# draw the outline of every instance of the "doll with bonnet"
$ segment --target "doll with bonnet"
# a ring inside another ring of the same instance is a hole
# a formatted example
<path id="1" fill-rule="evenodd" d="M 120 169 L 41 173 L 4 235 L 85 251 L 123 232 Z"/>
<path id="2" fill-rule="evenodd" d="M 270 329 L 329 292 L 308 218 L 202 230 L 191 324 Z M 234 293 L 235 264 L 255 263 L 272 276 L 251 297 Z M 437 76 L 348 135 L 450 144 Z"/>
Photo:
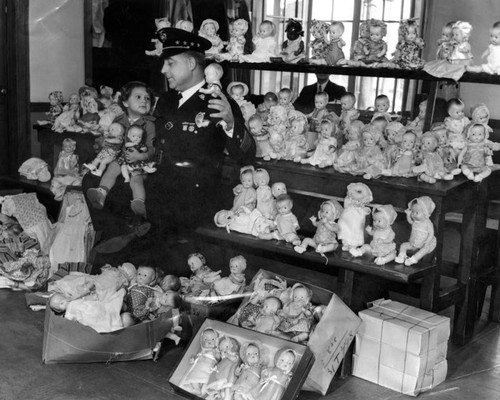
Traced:
<path id="1" fill-rule="evenodd" d="M 406 69 L 421 69 L 425 62 L 419 57 L 424 47 L 424 41 L 419 35 L 419 28 L 418 19 L 413 18 L 401 21 L 398 32 L 399 34 L 399 39 L 394 56 L 394 58 L 390 61 L 396 64 L 399 68 Z"/>
<path id="2" fill-rule="evenodd" d="M 289 115 L 289 120 L 290 126 L 285 133 L 286 151 L 284 159 L 299 162 L 306 157 L 308 148 L 306 134 L 308 126 L 306 115 L 298 111 L 294 110 Z"/>
<path id="3" fill-rule="evenodd" d="M 291 300 L 284 304 L 282 311 L 280 313 L 282 320 L 278 329 L 293 341 L 296 342 L 302 342 L 308 339 L 311 329 L 313 320 L 312 315 L 313 306 L 311 302 L 312 295 L 312 291 L 307 287 L 301 283 L 295 283 L 291 289 Z"/>
<path id="4" fill-rule="evenodd" d="M 256 109 L 254 105 L 250 102 L 245 99 L 249 92 L 249 88 L 245 83 L 238 81 L 233 81 L 228 85 L 226 90 L 229 95 L 237 103 L 240 108 L 246 123 L 249 119 L 249 118 L 256 113 Z"/>
<path id="5" fill-rule="evenodd" d="M 269 142 L 275 154 L 277 159 L 285 158 L 286 154 L 286 144 L 285 140 L 287 127 L 288 123 L 288 113 L 285 107 L 280 105 L 271 106 L 267 121 L 268 125 Z"/>
<path id="6" fill-rule="evenodd" d="M 397 217 L 397 213 L 392 205 L 381 205 L 373 208 L 372 215 L 372 227 L 368 226 L 365 231 L 372 236 L 372 240 L 369 244 L 365 244 L 358 248 L 349 250 L 354 257 L 359 257 L 366 253 L 369 253 L 375 257 L 374 261 L 376 265 L 383 265 L 395 259 L 396 255 L 395 233 L 391 227 Z"/>
<path id="7" fill-rule="evenodd" d="M 232 388 L 233 396 L 233 400 L 250 400 L 249 393 L 259 382 L 262 369 L 262 365 L 266 365 L 266 349 L 259 341 L 251 341 L 242 345 L 240 349 L 240 357 L 243 363 L 236 369 L 235 374 L 237 378 Z"/>
<path id="8" fill-rule="evenodd" d="M 325 22 L 320 21 L 316 20 L 312 20 L 310 24 L 310 32 L 315 39 L 311 42 L 312 56 L 309 60 L 310 63 L 317 64 L 326 64 L 326 59 L 329 48 L 328 38 L 329 30 L 329 25 Z"/>
<path id="9" fill-rule="evenodd" d="M 244 49 L 246 41 L 245 35 L 248 30 L 248 21 L 241 18 L 234 21 L 231 25 L 230 34 L 230 38 L 229 42 L 226 47 L 226 53 L 215 54 L 215 57 L 217 61 L 225 60 L 230 61 L 239 61 L 241 56 L 244 54 Z"/>
<path id="10" fill-rule="evenodd" d="M 219 28 L 219 23 L 212 19 L 205 19 L 202 23 L 198 31 L 198 35 L 207 39 L 212 43 L 212 47 L 204 52 L 208 58 L 213 57 L 221 52 L 223 48 L 223 43 L 218 34 Z"/>

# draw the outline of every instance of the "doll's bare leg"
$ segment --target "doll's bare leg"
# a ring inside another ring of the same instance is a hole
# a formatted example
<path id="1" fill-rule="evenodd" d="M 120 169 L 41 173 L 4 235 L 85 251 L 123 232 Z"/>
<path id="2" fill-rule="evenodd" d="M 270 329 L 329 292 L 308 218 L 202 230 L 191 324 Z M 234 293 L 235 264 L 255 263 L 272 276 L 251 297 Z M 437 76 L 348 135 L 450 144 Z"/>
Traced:
<path id="1" fill-rule="evenodd" d="M 379 257 L 377 257 L 374 261 L 376 265 L 383 265 L 387 263 L 396 259 L 396 251 L 394 251 L 385 256 Z"/>
<path id="2" fill-rule="evenodd" d="M 307 332 L 303 332 L 291 338 L 291 341 L 296 342 L 301 342 L 308 339 L 309 335 Z"/>
<path id="3" fill-rule="evenodd" d="M 423 181 L 432 184 L 436 183 L 436 179 L 430 176 L 425 173 L 423 174 L 422 174 L 418 177 Z"/>
<path id="4" fill-rule="evenodd" d="M 128 168 L 129 167 L 125 164 L 123 165 L 121 165 L 121 173 L 124 179 L 124 182 L 128 183 L 129 181 L 130 183 L 130 174 Z"/>
<path id="5" fill-rule="evenodd" d="M 223 400 L 231 400 L 232 396 L 232 393 L 230 388 L 225 388 L 223 391 Z"/>
<path id="6" fill-rule="evenodd" d="M 267 240 L 271 240 L 276 239 L 276 237 L 274 233 L 259 233 L 258 236 L 259 239 Z"/>
<path id="7" fill-rule="evenodd" d="M 491 169 L 486 167 L 486 168 L 474 177 L 474 181 L 477 182 L 481 182 L 482 180 L 490 175 L 491 175 Z"/>
<path id="8" fill-rule="evenodd" d="M 321 253 L 325 253 L 332 252 L 336 250 L 338 246 L 338 243 L 331 243 L 327 244 L 319 244 L 316 249 L 316 252 Z"/>
<path id="9" fill-rule="evenodd" d="M 358 248 L 353 248 L 349 249 L 349 253 L 353 256 L 355 257 L 359 257 L 371 250 L 371 246 L 367 244 L 365 244 Z"/>
<path id="10" fill-rule="evenodd" d="M 294 247 L 294 250 L 299 253 L 301 254 L 305 252 L 306 251 L 308 246 L 315 248 L 318 246 L 312 238 L 304 238 L 302 242 L 298 245 Z"/>
<path id="11" fill-rule="evenodd" d="M 396 262 L 401 264 L 404 263 L 407 257 L 407 251 L 413 249 L 413 247 L 409 242 L 405 242 L 401 244 L 398 255 L 395 259 Z"/>

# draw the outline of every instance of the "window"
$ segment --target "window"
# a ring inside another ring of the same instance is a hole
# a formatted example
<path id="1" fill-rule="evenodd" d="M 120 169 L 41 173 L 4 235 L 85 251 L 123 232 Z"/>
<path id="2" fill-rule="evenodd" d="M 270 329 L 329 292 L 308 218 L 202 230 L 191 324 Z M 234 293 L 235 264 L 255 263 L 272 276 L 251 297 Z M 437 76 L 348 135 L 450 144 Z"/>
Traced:
<path id="1" fill-rule="evenodd" d="M 278 43 L 282 43 L 285 38 L 284 28 L 288 19 L 293 18 L 302 22 L 305 33 L 304 39 L 307 50 L 312 37 L 307 37 L 310 33 L 306 22 L 315 19 L 327 22 L 334 20 L 341 21 L 345 27 L 343 38 L 347 44 L 343 49 L 345 56 L 349 58 L 351 45 L 358 37 L 359 23 L 370 18 L 381 19 L 387 24 L 387 35 L 384 39 L 388 45 L 388 59 L 395 48 L 398 40 L 398 29 L 400 20 L 421 15 L 424 0 L 265 0 L 263 5 L 253 2 L 253 22 L 256 27 L 259 22 L 265 19 L 271 20 L 276 24 Z M 385 94 L 390 98 L 393 111 L 410 110 L 416 89 L 416 82 L 402 79 L 369 77 L 336 76 L 331 78 L 336 83 L 344 86 L 356 95 L 358 109 L 364 109 L 373 106 L 375 96 L 379 94 Z M 280 72 L 254 71 L 253 87 L 255 92 L 264 93 L 268 91 L 277 91 L 282 87 L 290 87 L 296 97 L 302 87 L 316 81 L 314 74 L 307 74 Z"/>

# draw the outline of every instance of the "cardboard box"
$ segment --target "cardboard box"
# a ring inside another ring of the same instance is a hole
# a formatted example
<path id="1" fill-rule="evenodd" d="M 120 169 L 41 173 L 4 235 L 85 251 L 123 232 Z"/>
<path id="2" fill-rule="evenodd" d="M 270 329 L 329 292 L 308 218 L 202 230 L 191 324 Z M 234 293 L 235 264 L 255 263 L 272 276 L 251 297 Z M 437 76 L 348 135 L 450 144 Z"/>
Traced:
<path id="1" fill-rule="evenodd" d="M 225 335 L 233 338 L 237 340 L 241 346 L 251 341 L 259 341 L 267 349 L 266 366 L 273 366 L 273 361 L 276 351 L 283 348 L 292 349 L 296 355 L 296 359 L 293 367 L 291 371 L 291 379 L 281 397 L 282 400 L 293 400 L 298 396 L 299 392 L 314 361 L 314 357 L 312 353 L 306 346 L 279 338 L 223 322 L 210 319 L 206 319 L 192 339 L 181 358 L 169 377 L 169 384 L 178 392 L 189 398 L 198 399 L 203 398 L 191 392 L 189 387 L 184 384 L 185 377 L 188 375 L 192 366 L 191 359 L 197 355 L 201 349 L 200 341 L 202 332 L 207 328 L 211 328 L 218 332 L 219 337 Z"/>
<path id="2" fill-rule="evenodd" d="M 101 334 L 91 328 L 57 315 L 48 307 L 45 316 L 42 362 L 46 364 L 61 363 L 75 363 L 110 362 L 153 359 L 154 349 L 157 343 L 164 339 L 166 335 L 174 325 L 174 318 L 171 312 L 163 314 L 158 318 L 152 321 L 139 324 L 113 332 Z"/>

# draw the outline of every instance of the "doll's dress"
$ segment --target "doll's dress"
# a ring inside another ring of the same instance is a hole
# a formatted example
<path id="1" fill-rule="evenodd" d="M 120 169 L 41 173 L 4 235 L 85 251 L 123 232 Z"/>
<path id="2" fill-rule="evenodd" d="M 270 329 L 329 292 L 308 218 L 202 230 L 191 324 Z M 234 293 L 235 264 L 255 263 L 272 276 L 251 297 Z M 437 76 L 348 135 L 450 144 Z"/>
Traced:
<path id="1" fill-rule="evenodd" d="M 484 72 L 491 74 L 500 74 L 500 46 L 498 45 L 489 44 L 488 48 L 489 54 L 487 57 L 487 64 L 482 64 L 482 68 Z"/>
<path id="2" fill-rule="evenodd" d="M 365 56 L 364 49 L 366 45 L 367 39 L 365 38 L 359 38 L 359 39 L 355 41 L 354 45 L 352 46 L 350 58 L 354 61 L 358 61 L 362 60 Z"/>
<path id="3" fill-rule="evenodd" d="M 280 324 L 281 320 L 277 315 L 268 315 L 260 314 L 256 316 L 254 325 L 252 329 L 263 333 L 272 334 L 274 333 Z"/>
<path id="4" fill-rule="evenodd" d="M 235 197 L 233 202 L 233 206 L 231 211 L 237 212 L 240 208 L 244 206 L 251 211 L 255 208 L 257 199 L 257 194 L 255 189 L 251 187 L 252 188 L 244 188 L 242 184 L 238 184 L 233 190 L 233 193 L 235 193 Z"/>
<path id="5" fill-rule="evenodd" d="M 306 115 L 307 118 L 310 125 L 309 126 L 309 130 L 312 131 L 319 132 L 320 126 L 320 121 L 328 117 L 329 111 L 325 108 L 321 109 L 315 108 L 310 114 Z"/>
<path id="6" fill-rule="evenodd" d="M 245 286 L 246 282 L 245 276 L 243 273 L 239 274 L 235 274 L 231 273 L 229 276 L 216 280 L 213 284 L 213 288 L 217 294 L 217 295 L 221 296 L 232 295 L 230 294 L 240 293 Z"/>
<path id="7" fill-rule="evenodd" d="M 316 166 L 321 164 L 326 166 L 330 166 L 334 164 L 335 158 L 335 150 L 337 146 L 337 140 L 333 137 L 328 138 L 320 137 L 316 148 L 312 156 L 304 160 L 307 163 Z"/>
<path id="8" fill-rule="evenodd" d="M 94 278 L 92 275 L 81 272 L 75 271 L 71 271 L 69 274 L 55 281 L 49 282 L 48 289 L 49 291 L 53 291 L 61 294 L 68 298 L 72 299 L 76 299 L 84 296 L 90 293 L 94 286 Z"/>
<path id="9" fill-rule="evenodd" d="M 339 39 L 331 41 L 328 45 L 327 51 L 325 55 L 325 59 L 328 65 L 333 66 L 335 66 L 339 60 L 344 59 L 345 59 L 344 53 L 340 44 L 345 43 L 340 37 Z"/>
<path id="10" fill-rule="evenodd" d="M 311 43 L 312 53 L 312 58 L 315 59 L 325 59 L 327 55 L 328 49 L 329 51 L 328 44 L 325 39 L 326 38 L 316 38 L 318 39 L 314 39 Z"/>
<path id="11" fill-rule="evenodd" d="M 183 384 L 187 385 L 200 384 L 204 384 L 208 383 L 211 374 L 217 363 L 220 358 L 219 351 L 216 349 L 206 349 L 202 348 L 200 352 L 196 356 L 195 360 L 191 367 L 187 373 L 185 378 Z"/>
<path id="12" fill-rule="evenodd" d="M 435 249 L 437 242 L 436 237 L 434 236 L 428 240 L 431 233 L 432 235 L 434 230 L 432 222 L 428 219 L 421 221 L 413 221 L 410 235 L 409 242 L 414 248 L 419 249 L 424 249 L 429 253 Z"/>
<path id="13" fill-rule="evenodd" d="M 304 49 L 303 40 L 301 36 L 295 40 L 290 40 L 288 39 L 284 41 L 282 45 L 283 49 L 281 53 L 285 62 L 297 62 L 305 57 L 305 53 Z M 301 50 L 301 47 L 302 51 L 297 55 L 294 54 Z"/>
<path id="14" fill-rule="evenodd" d="M 78 155 L 72 153 L 68 153 L 62 150 L 59 154 L 58 160 L 55 168 L 54 169 L 54 176 L 69 175 L 74 175 L 72 176 L 78 175 Z"/>
<path id="15" fill-rule="evenodd" d="M 380 56 L 376 55 L 382 52 L 385 54 L 387 51 L 387 43 L 383 40 L 378 41 L 376 42 L 368 39 L 365 44 L 365 49 L 368 54 L 362 60 L 367 64 L 371 64 L 377 62 L 384 62 L 389 60 L 384 56 L 386 55 Z"/>
<path id="16" fill-rule="evenodd" d="M 277 46 L 275 38 L 271 36 L 264 38 L 259 37 L 261 36 L 257 36 L 252 39 L 255 46 L 255 50 L 251 54 L 247 55 L 240 55 L 240 61 L 247 62 L 270 62 L 270 57 L 276 57 L 276 48 Z"/>
<path id="17" fill-rule="evenodd" d="M 403 151 L 399 145 L 400 144 L 394 143 L 392 144 L 388 144 L 384 152 L 384 154 L 388 168 L 392 168 L 392 167 L 400 156 Z"/>
<path id="18" fill-rule="evenodd" d="M 346 199 L 344 203 L 344 209 L 338 221 L 339 232 L 337 236 L 338 240 L 341 240 L 343 244 L 352 247 L 358 247 L 364 245 L 364 231 L 366 215 L 369 213 L 369 208 L 353 204 L 353 200 Z"/>
<path id="19" fill-rule="evenodd" d="M 220 60 L 239 61 L 240 56 L 244 54 L 244 47 L 247 40 L 242 36 L 231 36 L 228 44 L 226 48 L 227 52 L 225 53 L 216 54 L 216 60 Z"/>
<path id="20" fill-rule="evenodd" d="M 401 152 L 399 156 L 393 165 L 391 171 L 393 176 L 406 177 L 414 176 L 412 170 L 415 164 L 414 160 L 415 156 L 414 152 L 411 150 L 406 150 Z"/>
<path id="21" fill-rule="evenodd" d="M 463 157 L 462 164 L 468 166 L 471 171 L 475 173 L 481 172 L 487 168 L 486 159 L 490 153 L 486 142 L 480 143 L 467 143 L 467 149 Z"/>
<path id="22" fill-rule="evenodd" d="M 380 148 L 376 145 L 368 147 L 360 147 L 357 157 L 357 163 L 355 168 L 352 172 L 356 175 L 370 174 L 372 178 L 376 178 L 380 176 L 384 167 L 385 163 L 385 159 L 383 154 Z"/>
<path id="23" fill-rule="evenodd" d="M 276 155 L 273 149 L 270 144 L 269 139 L 269 135 L 267 133 L 256 136 L 253 137 L 256 143 L 256 157 L 259 158 L 274 158 L 277 156 Z"/>
<path id="24" fill-rule="evenodd" d="M 376 257 L 383 257 L 396 252 L 396 245 L 394 241 L 394 230 L 390 227 L 383 229 L 379 229 L 373 230 L 373 238 L 370 244 L 371 250 L 371 254 Z"/>
<path id="25" fill-rule="evenodd" d="M 304 332 L 309 333 L 311 329 L 312 321 L 310 317 L 306 316 L 305 311 L 310 311 L 312 316 L 312 307 L 311 303 L 304 304 L 301 302 L 292 302 L 284 306 L 282 311 L 283 317 L 278 329 L 282 332 L 286 333 L 290 333 L 294 336 Z"/>
<path id="26" fill-rule="evenodd" d="M 246 400 L 250 400 L 249 394 L 250 390 L 256 386 L 259 382 L 262 368 L 260 364 L 254 365 L 242 364 L 240 373 L 233 386 L 233 392 L 239 394 Z"/>
<path id="27" fill-rule="evenodd" d="M 280 159 L 286 156 L 286 142 L 284 136 L 284 130 L 279 127 L 271 126 L 268 131 L 269 133 L 269 142 L 274 154 L 275 154 L 275 158 Z"/>
<path id="28" fill-rule="evenodd" d="M 127 162 L 126 157 L 127 149 L 135 148 L 139 153 L 143 153 L 147 151 L 146 142 L 145 143 L 146 138 L 144 136 L 139 143 L 135 145 L 131 145 L 131 141 L 127 138 L 124 145 L 123 144 L 123 149 L 117 158 L 117 161 L 120 166 L 127 165 L 128 169 L 135 174 L 141 174 L 146 172 L 142 168 L 148 164 L 148 160 L 143 160 L 132 162 L 131 163 Z"/>
<path id="29" fill-rule="evenodd" d="M 203 37 L 210 41 L 212 43 L 212 47 L 204 52 L 208 56 L 212 56 L 216 54 L 220 53 L 223 47 L 223 43 L 219 35 L 215 34 L 211 36 L 203 34 L 204 33 L 198 32 L 199 36 Z"/>
<path id="30" fill-rule="evenodd" d="M 406 125 L 407 130 L 412 132 L 419 138 L 422 136 L 425 119 L 419 116 L 417 116 L 417 117 Z"/>
<path id="31" fill-rule="evenodd" d="M 453 51 L 451 53 L 449 58 L 449 62 L 453 64 L 466 65 L 471 65 L 473 57 L 471 49 L 470 43 L 466 41 L 454 47 Z"/>
<path id="32" fill-rule="evenodd" d="M 71 108 L 68 110 L 63 112 L 57 116 L 52 127 L 52 130 L 62 133 L 66 130 L 71 130 L 71 126 L 76 126 L 76 118 L 77 108 Z M 76 130 L 81 130 L 81 127 L 77 126 Z"/>
<path id="33" fill-rule="evenodd" d="M 417 38 L 412 42 L 405 42 L 399 45 L 398 44 L 399 55 L 398 59 L 394 61 L 400 68 L 407 69 L 420 69 L 424 66 L 424 61 L 420 57 L 420 53 L 424 46 L 424 42 L 421 38 Z"/>
<path id="34" fill-rule="evenodd" d="M 334 222 L 322 222 L 321 219 L 318 223 L 316 231 L 313 239 L 316 244 L 326 245 L 331 244 L 338 244 L 336 237 L 336 232 L 337 224 Z"/>
<path id="35" fill-rule="evenodd" d="M 131 313 L 136 321 L 141 321 L 147 318 L 150 312 L 150 310 L 146 306 L 148 299 L 155 299 L 155 290 L 151 287 L 147 285 L 139 285 L 135 284 L 129 288 L 128 292 L 125 298 L 125 302 L 127 306 L 127 310 Z"/>
<path id="36" fill-rule="evenodd" d="M 301 159 L 306 157 L 308 148 L 307 145 L 307 138 L 302 134 L 293 136 L 289 136 L 286 142 L 286 154 L 284 158 L 286 160 L 293 160 L 297 157 Z"/>
<path id="37" fill-rule="evenodd" d="M 443 160 L 440 155 L 436 150 L 435 152 L 427 152 L 423 154 L 423 159 L 422 164 L 426 165 L 426 170 L 425 174 L 431 177 L 441 179 L 450 172 L 446 169 Z"/>
<path id="38" fill-rule="evenodd" d="M 242 99 L 236 102 L 239 106 L 245 121 L 246 122 L 248 122 L 249 118 L 252 116 L 256 113 L 256 109 L 254 105 L 250 102 L 244 99 Z"/>
<path id="39" fill-rule="evenodd" d="M 277 229 L 275 232 L 275 236 L 277 240 L 284 240 L 288 242 L 292 242 L 298 239 L 296 232 L 299 227 L 298 221 L 295 215 L 291 212 L 285 215 L 281 214 L 277 214 L 275 222 L 276 222 Z"/>
<path id="40" fill-rule="evenodd" d="M 208 394 L 219 391 L 228 387 L 232 387 L 236 379 L 235 372 L 241 361 L 237 352 L 229 352 L 225 353 L 221 353 L 221 359 L 216 366 L 215 369 L 211 374 L 208 382 L 207 389 Z"/>
<path id="41" fill-rule="evenodd" d="M 251 390 L 250 395 L 252 400 L 280 400 L 291 378 L 289 374 L 276 367 L 270 367 L 262 371 L 261 378 L 257 386 L 256 386 Z"/>
<path id="42" fill-rule="evenodd" d="M 63 112 L 63 106 L 62 108 L 60 104 L 54 104 L 56 105 L 51 105 L 48 112 L 46 114 L 48 118 L 47 119 L 52 122 Z"/>
<path id="43" fill-rule="evenodd" d="M 0 264 L 0 276 L 4 277 L 13 282 L 23 283 L 29 290 L 41 290 L 45 286 L 50 275 L 50 262 L 48 256 L 43 255 L 39 255 L 39 251 L 33 248 L 25 251 L 22 256 L 15 259 L 11 255 L 9 261 L 5 261 Z"/>
<path id="44" fill-rule="evenodd" d="M 460 134 L 464 135 L 464 131 L 466 126 L 470 124 L 470 120 L 466 117 L 463 117 L 457 120 L 450 117 L 446 117 L 444 120 L 444 124 L 449 134 L 451 133 Z"/>
<path id="45" fill-rule="evenodd" d="M 119 290 L 128 286 L 129 282 L 125 276 L 117 267 L 106 266 L 101 269 L 101 273 L 95 277 L 95 294 L 97 298 L 102 301 L 111 297 Z"/>
<path id="46" fill-rule="evenodd" d="M 352 171 L 352 167 L 356 165 L 356 157 L 359 151 L 360 145 L 359 141 L 350 141 L 345 143 L 338 153 L 335 161 L 334 162 L 334 167 L 337 171 L 347 173 Z"/>
<path id="47" fill-rule="evenodd" d="M 273 198 L 270 186 L 266 185 L 257 187 L 256 191 L 257 195 L 257 209 L 261 212 L 263 216 L 267 218 L 271 218 L 273 213 Z"/>

